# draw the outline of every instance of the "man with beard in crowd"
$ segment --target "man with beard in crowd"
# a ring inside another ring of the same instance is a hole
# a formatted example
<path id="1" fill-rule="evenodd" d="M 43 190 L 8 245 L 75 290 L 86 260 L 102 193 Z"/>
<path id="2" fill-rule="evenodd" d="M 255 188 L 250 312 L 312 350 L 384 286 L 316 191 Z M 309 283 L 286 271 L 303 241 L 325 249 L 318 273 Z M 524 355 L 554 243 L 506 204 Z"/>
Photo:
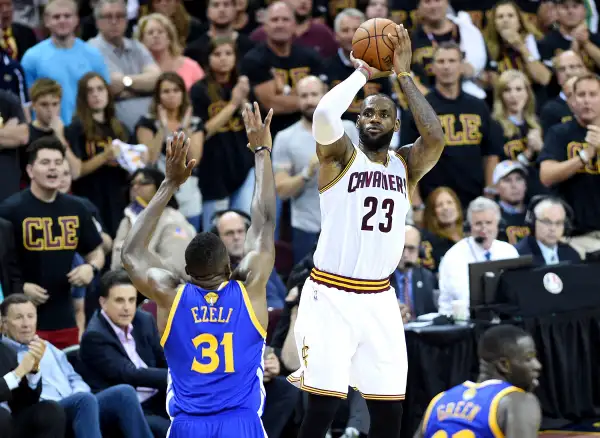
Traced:
<path id="1" fill-rule="evenodd" d="M 314 147 L 314 140 L 312 136 L 312 125 L 313 115 L 316 107 L 326 91 L 326 86 L 320 79 L 314 76 L 308 76 L 298 82 L 297 88 L 300 110 L 302 115 L 299 121 L 277 134 L 274 141 L 273 161 L 275 170 L 275 183 L 279 197 L 284 200 L 291 199 L 292 244 L 294 256 L 294 263 L 298 263 L 316 244 L 320 226 L 320 216 L 319 195 L 317 187 L 317 180 L 318 160 Z M 343 120 L 344 129 L 354 144 L 358 144 L 358 131 L 351 121 Z"/>

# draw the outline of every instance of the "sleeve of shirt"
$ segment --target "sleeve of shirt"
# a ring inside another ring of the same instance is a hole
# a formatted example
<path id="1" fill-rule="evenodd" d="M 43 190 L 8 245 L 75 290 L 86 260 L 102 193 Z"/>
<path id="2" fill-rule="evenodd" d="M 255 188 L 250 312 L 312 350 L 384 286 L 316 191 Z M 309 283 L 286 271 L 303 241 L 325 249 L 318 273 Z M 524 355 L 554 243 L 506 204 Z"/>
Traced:
<path id="1" fill-rule="evenodd" d="M 37 78 L 36 63 L 35 64 L 34 54 L 33 56 L 30 48 L 24 55 L 21 61 L 21 65 L 25 74 L 25 81 L 30 87 L 34 83 Z"/>
<path id="2" fill-rule="evenodd" d="M 567 159 L 566 146 L 562 140 L 563 136 L 559 134 L 564 125 L 560 124 L 552 127 L 544 138 L 544 145 L 538 157 L 538 164 L 546 160 L 553 160 L 561 162 Z"/>
<path id="3" fill-rule="evenodd" d="M 504 138 L 501 126 L 490 115 L 486 108 L 485 112 L 483 116 L 488 121 L 483 121 L 482 126 L 484 130 L 483 135 L 483 141 L 482 156 L 496 156 L 503 157 L 503 140 Z"/>
<path id="4" fill-rule="evenodd" d="M 12 391 L 12 390 L 16 389 L 19 385 L 20 381 L 13 371 L 10 372 L 4 375 L 3 379 L 4 379 L 6 384 L 7 384 L 8 389 Z"/>
<path id="5" fill-rule="evenodd" d="M 84 138 L 81 124 L 78 119 L 74 119 L 70 125 L 66 127 L 65 132 L 65 136 L 68 143 L 70 147 L 74 154 L 81 160 L 86 161 L 87 159 L 84 148 Z"/>
<path id="6" fill-rule="evenodd" d="M 140 51 L 142 62 L 142 68 L 145 68 L 149 66 L 156 66 L 156 63 L 154 59 L 149 51 L 146 47 L 146 46 L 140 43 L 137 44 L 137 45 Z"/>
<path id="7" fill-rule="evenodd" d="M 21 102 L 20 102 L 19 98 L 12 93 L 4 90 L 0 90 L 1 91 L 0 95 L 7 105 L 8 109 L 8 113 L 3 115 L 5 122 L 12 118 L 17 119 L 19 123 L 26 123 L 26 122 Z"/>
<path id="8" fill-rule="evenodd" d="M 83 255 L 87 255 L 102 244 L 102 239 L 92 219 L 90 212 L 82 205 L 79 216 L 81 234 L 78 242 L 77 251 L 78 252 Z"/>
<path id="9" fill-rule="evenodd" d="M 249 81 L 252 86 L 256 86 L 269 81 L 273 79 L 272 70 L 255 59 L 255 54 L 253 49 L 244 57 L 242 61 L 240 70 L 241 75 L 247 76 Z"/>
<path id="10" fill-rule="evenodd" d="M 459 247 L 454 249 L 451 254 L 447 253 L 441 261 L 439 270 L 440 288 L 440 293 L 438 301 L 438 310 L 440 314 L 452 315 L 452 301 L 462 299 L 468 300 L 469 296 L 469 288 L 467 270 L 467 262 L 462 255 Z"/>
<path id="11" fill-rule="evenodd" d="M 81 392 L 90 392 L 90 387 L 85 383 L 80 375 L 76 372 L 71 364 L 68 359 L 65 353 L 48 343 L 47 347 L 55 357 L 62 371 L 67 378 L 74 393 Z"/>
<path id="12" fill-rule="evenodd" d="M 110 83 L 110 73 L 107 65 L 104 58 L 101 53 L 97 48 L 90 46 L 90 48 L 93 52 L 93 66 L 93 70 L 104 78 L 107 83 Z"/>
<path id="13" fill-rule="evenodd" d="M 202 120 L 206 121 L 210 120 L 208 110 L 210 106 L 211 102 L 206 89 L 204 82 L 198 82 L 191 87 L 190 94 L 190 99 L 192 104 L 193 110 L 195 115 L 201 118 Z"/>

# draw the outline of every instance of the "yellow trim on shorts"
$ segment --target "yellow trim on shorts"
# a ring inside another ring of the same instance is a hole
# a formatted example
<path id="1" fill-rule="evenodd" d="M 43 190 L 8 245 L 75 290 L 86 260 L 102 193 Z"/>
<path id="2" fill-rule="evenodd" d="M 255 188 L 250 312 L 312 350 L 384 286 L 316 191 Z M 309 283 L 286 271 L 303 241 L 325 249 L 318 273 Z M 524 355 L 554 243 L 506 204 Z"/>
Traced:
<path id="1" fill-rule="evenodd" d="M 514 386 L 510 386 L 498 392 L 494 397 L 491 402 L 489 411 L 488 422 L 490 429 L 495 438 L 504 438 L 504 434 L 501 429 L 498 423 L 497 413 L 499 404 L 503 397 L 510 393 L 519 392 L 524 392 L 523 390 Z"/>
<path id="2" fill-rule="evenodd" d="M 432 413 L 432 411 L 435 405 L 441 398 L 445 393 L 445 391 L 442 391 L 433 398 L 430 402 L 424 415 L 422 423 L 422 431 L 424 434 L 426 430 Z"/>
<path id="3" fill-rule="evenodd" d="M 372 400 L 391 401 L 395 401 L 404 400 L 405 398 L 405 394 L 393 395 L 384 395 L 370 394 L 366 394 L 362 392 L 359 390 L 362 396 L 365 400 Z"/>
<path id="4" fill-rule="evenodd" d="M 314 267 L 311 272 L 310 277 L 313 281 L 340 289 L 345 290 L 372 292 L 383 292 L 391 287 L 389 278 L 381 280 L 366 280 L 354 279 L 321 271 Z"/>
<path id="5" fill-rule="evenodd" d="M 172 323 L 182 295 L 183 291 L 185 287 L 185 284 L 181 284 L 178 288 L 174 299 L 170 309 L 166 325 L 160 341 L 161 346 L 164 347 L 167 340 L 171 331 Z"/>
<path id="6" fill-rule="evenodd" d="M 267 335 L 266 329 L 262 325 L 258 319 L 253 308 L 252 304 L 247 291 L 244 285 L 241 281 L 237 281 L 241 289 L 245 305 L 248 312 L 251 320 L 254 326 L 260 335 L 265 339 Z"/>
<path id="7" fill-rule="evenodd" d="M 347 393 L 340 392 L 321 389 L 308 386 L 304 384 L 304 374 L 302 373 L 301 377 L 298 378 L 291 375 L 288 376 L 287 379 L 290 383 L 295 384 L 300 383 L 299 388 L 304 391 L 310 393 L 317 395 L 336 397 L 338 398 L 345 399 L 347 398 Z"/>
<path id="8" fill-rule="evenodd" d="M 356 149 L 355 147 L 352 155 L 348 163 L 337 177 L 329 183 L 324 186 L 323 188 L 319 189 L 319 193 L 321 194 L 335 185 L 347 172 L 353 163 L 356 157 L 357 153 Z"/>

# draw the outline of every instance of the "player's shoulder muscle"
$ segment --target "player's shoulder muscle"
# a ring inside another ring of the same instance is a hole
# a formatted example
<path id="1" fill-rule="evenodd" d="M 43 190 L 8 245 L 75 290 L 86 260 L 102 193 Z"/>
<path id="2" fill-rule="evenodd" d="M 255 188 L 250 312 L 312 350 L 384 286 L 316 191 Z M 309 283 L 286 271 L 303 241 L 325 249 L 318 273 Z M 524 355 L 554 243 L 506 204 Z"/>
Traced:
<path id="1" fill-rule="evenodd" d="M 498 423 L 503 431 L 506 438 L 536 438 L 541 421 L 541 410 L 539 402 L 536 396 L 529 392 L 519 391 L 515 391 L 508 394 L 501 399 L 497 413 L 498 419 Z"/>

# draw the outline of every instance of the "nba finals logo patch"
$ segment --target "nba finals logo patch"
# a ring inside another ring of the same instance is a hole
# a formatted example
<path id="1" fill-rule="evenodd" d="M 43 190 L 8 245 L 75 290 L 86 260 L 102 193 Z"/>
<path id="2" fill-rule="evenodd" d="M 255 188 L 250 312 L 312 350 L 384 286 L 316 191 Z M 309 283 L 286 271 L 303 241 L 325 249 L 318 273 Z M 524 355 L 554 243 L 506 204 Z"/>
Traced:
<path id="1" fill-rule="evenodd" d="M 462 396 L 463 400 L 469 400 L 475 397 L 476 393 L 476 389 L 472 388 L 470 388 L 465 391 L 464 392 Z"/>
<path id="2" fill-rule="evenodd" d="M 213 292 L 210 292 L 205 295 L 205 299 L 211 306 L 215 304 L 217 301 L 219 297 L 218 294 L 217 294 Z"/>

